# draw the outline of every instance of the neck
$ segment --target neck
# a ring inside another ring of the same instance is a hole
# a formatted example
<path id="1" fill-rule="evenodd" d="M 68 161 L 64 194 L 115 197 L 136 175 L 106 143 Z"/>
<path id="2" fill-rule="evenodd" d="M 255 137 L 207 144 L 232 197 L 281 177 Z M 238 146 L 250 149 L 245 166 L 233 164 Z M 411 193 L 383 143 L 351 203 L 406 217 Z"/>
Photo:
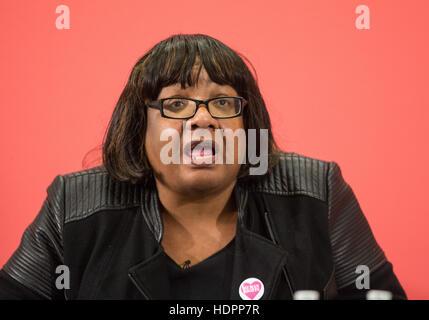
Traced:
<path id="1" fill-rule="evenodd" d="M 227 224 L 237 218 L 236 212 L 235 203 L 233 197 L 233 190 L 236 182 L 235 181 L 226 187 L 221 188 L 215 192 L 205 193 L 200 193 L 192 195 L 179 193 L 175 192 L 156 180 L 156 185 L 161 206 L 161 212 L 164 218 L 171 219 L 183 226 L 187 226 L 191 229 L 194 224 L 202 225 L 202 224 L 215 226 L 221 224 Z"/>

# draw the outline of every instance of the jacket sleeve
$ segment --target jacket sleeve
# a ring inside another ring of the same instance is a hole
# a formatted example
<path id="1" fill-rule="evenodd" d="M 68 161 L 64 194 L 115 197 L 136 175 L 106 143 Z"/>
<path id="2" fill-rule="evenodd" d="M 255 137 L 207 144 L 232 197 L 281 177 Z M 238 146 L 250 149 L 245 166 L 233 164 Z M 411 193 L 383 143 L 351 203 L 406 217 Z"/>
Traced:
<path id="1" fill-rule="evenodd" d="M 390 291 L 393 295 L 393 299 L 407 299 L 406 295 L 394 273 L 392 265 L 387 259 L 385 254 L 376 241 L 368 223 L 350 186 L 345 181 L 342 176 L 341 171 L 337 163 L 330 161 L 328 174 L 329 227 L 335 272 L 335 280 L 338 293 L 337 299 L 366 299 L 366 295 L 367 291 L 373 289 Z M 369 289 L 364 288 L 360 289 L 357 288 L 356 281 L 360 274 L 355 269 L 360 265 L 369 267 Z"/>
<path id="2" fill-rule="evenodd" d="M 57 266 L 63 264 L 63 257 L 62 234 L 64 210 L 64 177 L 58 174 L 47 189 L 47 196 L 38 214 L 34 220 L 25 230 L 21 239 L 20 245 L 0 271 L 0 299 L 64 299 L 64 291 L 56 288 L 55 284 L 56 276 L 55 271 Z"/>

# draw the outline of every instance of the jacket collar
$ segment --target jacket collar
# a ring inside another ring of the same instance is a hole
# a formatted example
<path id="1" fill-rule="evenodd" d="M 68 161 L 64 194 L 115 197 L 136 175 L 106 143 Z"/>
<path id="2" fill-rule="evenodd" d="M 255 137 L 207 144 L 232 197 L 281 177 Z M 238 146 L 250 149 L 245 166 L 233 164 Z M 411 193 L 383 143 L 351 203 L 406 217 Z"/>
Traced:
<path id="1" fill-rule="evenodd" d="M 235 251 L 230 299 L 240 299 L 239 291 L 240 283 L 249 278 L 258 278 L 264 285 L 264 293 L 261 299 L 268 299 L 273 296 L 288 255 L 285 250 L 263 236 L 249 230 L 245 224 L 245 217 L 248 191 L 238 184 L 234 189 L 234 194 L 238 208 L 238 219 L 235 240 Z M 153 244 L 153 255 L 147 257 L 141 262 L 131 267 L 128 274 L 132 282 L 146 299 L 170 299 L 170 286 L 167 274 L 167 257 L 160 242 L 163 234 L 163 226 L 158 206 L 158 196 L 154 183 L 151 188 L 146 188 L 142 195 L 142 213 L 156 240 Z"/>

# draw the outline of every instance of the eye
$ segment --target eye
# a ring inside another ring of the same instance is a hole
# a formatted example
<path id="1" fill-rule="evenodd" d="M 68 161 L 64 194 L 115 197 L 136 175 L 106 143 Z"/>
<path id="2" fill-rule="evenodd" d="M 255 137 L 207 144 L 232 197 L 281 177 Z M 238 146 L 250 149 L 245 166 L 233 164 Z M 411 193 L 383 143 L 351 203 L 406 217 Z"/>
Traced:
<path id="1" fill-rule="evenodd" d="M 187 106 L 188 102 L 187 100 L 179 99 L 172 99 L 170 100 L 166 100 L 164 106 L 168 108 L 177 108 L 175 109 L 181 108 Z"/>
<path id="2" fill-rule="evenodd" d="M 215 100 L 215 105 L 218 106 L 226 106 L 230 105 L 230 103 L 229 99 L 217 99 L 219 100 Z"/>
<path id="3" fill-rule="evenodd" d="M 230 108 L 234 106 L 234 98 L 220 98 L 216 100 L 214 100 L 214 106 L 220 108 Z"/>
<path id="4" fill-rule="evenodd" d="M 170 104 L 174 107 L 179 107 L 183 105 L 183 101 L 175 101 Z"/>

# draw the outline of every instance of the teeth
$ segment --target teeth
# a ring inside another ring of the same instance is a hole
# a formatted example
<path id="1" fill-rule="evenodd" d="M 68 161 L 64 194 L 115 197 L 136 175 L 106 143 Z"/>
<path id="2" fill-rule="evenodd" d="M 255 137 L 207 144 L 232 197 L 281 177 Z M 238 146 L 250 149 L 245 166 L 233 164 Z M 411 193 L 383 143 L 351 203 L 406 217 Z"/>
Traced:
<path id="1" fill-rule="evenodd" d="M 211 140 L 205 140 L 197 143 L 193 142 L 192 145 L 188 144 L 184 149 L 184 153 L 189 157 L 192 163 L 197 164 L 213 164 L 217 160 L 213 159 L 216 153 L 215 142 Z"/>
<path id="2" fill-rule="evenodd" d="M 203 149 L 199 150 L 193 150 L 192 153 L 192 158 L 198 158 L 207 157 L 211 157 L 213 154 L 212 150 L 208 149 Z"/>
<path id="3" fill-rule="evenodd" d="M 195 148 L 191 153 L 191 157 L 194 163 L 199 164 L 206 163 L 204 164 L 209 164 L 213 163 L 212 157 L 213 155 L 213 153 L 211 149 L 206 148 L 198 149 L 200 148 Z"/>

